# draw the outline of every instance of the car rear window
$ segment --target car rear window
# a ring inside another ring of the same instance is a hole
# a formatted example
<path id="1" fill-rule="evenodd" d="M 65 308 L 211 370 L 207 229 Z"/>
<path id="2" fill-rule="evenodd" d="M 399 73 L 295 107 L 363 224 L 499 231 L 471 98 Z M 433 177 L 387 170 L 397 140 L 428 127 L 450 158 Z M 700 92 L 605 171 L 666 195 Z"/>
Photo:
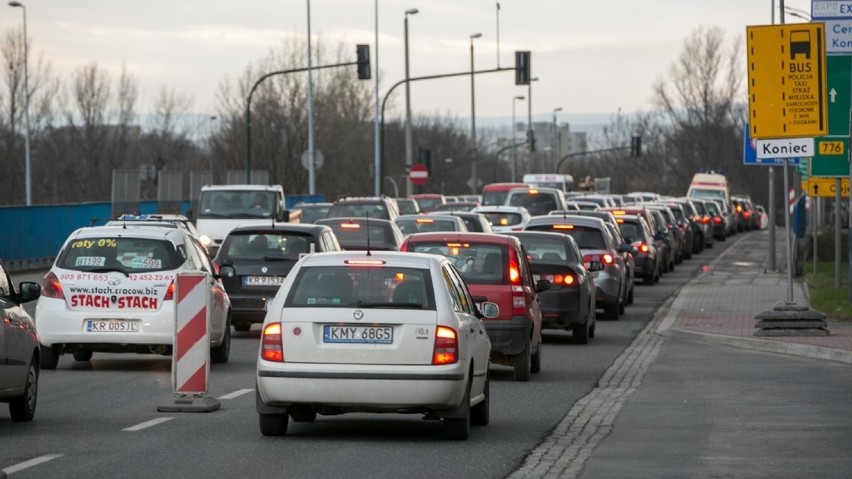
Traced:
<path id="1" fill-rule="evenodd" d="M 527 192 L 513 193 L 509 195 L 508 206 L 521 206 L 527 208 L 531 215 L 546 215 L 550 211 L 559 209 L 561 207 L 557 202 L 555 195 L 544 193 L 531 194 Z"/>
<path id="2" fill-rule="evenodd" d="M 521 214 L 508 212 L 482 212 L 493 226 L 501 227 L 502 226 L 511 226 L 519 224 L 522 222 L 523 218 Z"/>
<path id="3" fill-rule="evenodd" d="M 389 213 L 383 204 L 375 203 L 340 203 L 331 206 L 327 214 L 327 218 L 344 217 L 364 217 L 384 219 L 389 220 L 390 218 Z"/>
<path id="4" fill-rule="evenodd" d="M 623 237 L 626 239 L 631 239 L 634 241 L 641 240 L 643 235 L 640 225 L 632 221 L 625 220 L 619 225 Z"/>
<path id="5" fill-rule="evenodd" d="M 407 251 L 441 255 L 451 260 L 465 281 L 474 284 L 503 284 L 508 260 L 505 245 L 470 242 L 419 242 L 410 244 Z"/>
<path id="6" fill-rule="evenodd" d="M 575 263 L 579 263 L 581 260 L 576 254 L 575 250 L 570 248 L 566 248 L 564 240 L 548 238 L 537 238 L 523 237 L 522 242 L 532 262 L 546 262 L 550 261 Z"/>
<path id="7" fill-rule="evenodd" d="M 508 195 L 508 191 L 489 191 L 483 193 L 482 204 L 484 206 L 488 206 L 495 205 L 497 206 L 505 204 L 506 198 Z"/>
<path id="8" fill-rule="evenodd" d="M 102 271 L 119 270 L 130 273 L 157 271 L 168 271 L 176 269 L 184 262 L 184 258 L 177 252 L 173 243 L 157 239 L 116 237 L 95 237 L 73 240 L 69 242 L 57 260 L 57 266 L 66 269 L 80 271 Z"/>
<path id="9" fill-rule="evenodd" d="M 526 230 L 533 231 L 546 231 L 567 234 L 573 237 L 580 249 L 590 249 L 601 250 L 607 248 L 605 238 L 604 240 L 603 231 L 599 229 L 573 225 L 568 226 L 558 224 L 554 225 L 538 225 L 526 227 Z"/>
<path id="10" fill-rule="evenodd" d="M 395 249 L 397 246 L 393 238 L 393 233 L 386 224 L 372 224 L 368 225 L 359 223 L 339 222 L 323 222 L 332 228 L 342 248 L 347 249 L 366 249 L 368 245 L 368 235 L 369 237 L 369 246 L 374 249 Z"/>
<path id="11" fill-rule="evenodd" d="M 442 219 L 420 218 L 402 218 L 396 219 L 396 224 L 404 235 L 422 232 L 457 231 L 457 223 L 447 220 Z"/>
<path id="12" fill-rule="evenodd" d="M 436 198 L 422 198 L 417 200 L 420 207 L 421 211 L 431 211 L 443 204 L 440 199 Z"/>
<path id="13" fill-rule="evenodd" d="M 693 206 L 699 215 L 703 215 L 706 214 L 706 211 L 703 203 L 699 202 L 693 202 Z"/>
<path id="14" fill-rule="evenodd" d="M 285 232 L 233 232 L 224 240 L 219 253 L 219 257 L 222 261 L 231 260 L 263 260 L 286 259 L 298 260 L 301 254 L 309 253 L 311 244 L 315 244 L 313 236 L 308 234 Z"/>
<path id="15" fill-rule="evenodd" d="M 301 223 L 312 223 L 319 219 L 325 218 L 330 208 L 329 206 L 302 206 L 301 209 L 301 214 L 300 219 Z"/>
<path id="16" fill-rule="evenodd" d="M 296 307 L 383 308 L 436 310 L 430 271 L 426 269 L 346 265 L 348 266 L 321 266 L 301 268 L 290 290 L 285 306 Z"/>

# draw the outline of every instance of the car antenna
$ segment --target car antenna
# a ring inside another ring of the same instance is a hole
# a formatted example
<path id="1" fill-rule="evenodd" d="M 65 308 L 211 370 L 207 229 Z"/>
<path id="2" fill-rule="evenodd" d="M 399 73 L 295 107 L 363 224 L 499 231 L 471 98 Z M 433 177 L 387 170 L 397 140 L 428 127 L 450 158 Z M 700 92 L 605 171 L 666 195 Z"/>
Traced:
<path id="1" fill-rule="evenodd" d="M 370 217 L 369 212 L 367 212 L 366 217 L 366 224 L 367 246 L 367 251 L 366 256 L 371 256 L 370 237 L 370 227 L 369 223 Z"/>

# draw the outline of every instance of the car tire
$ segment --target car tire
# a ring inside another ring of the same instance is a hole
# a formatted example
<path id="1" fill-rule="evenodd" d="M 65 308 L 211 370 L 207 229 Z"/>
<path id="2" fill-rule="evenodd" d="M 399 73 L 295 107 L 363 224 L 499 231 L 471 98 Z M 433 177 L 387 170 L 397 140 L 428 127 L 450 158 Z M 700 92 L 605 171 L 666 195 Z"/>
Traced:
<path id="1" fill-rule="evenodd" d="M 289 419 L 289 413 L 283 414 L 259 414 L 259 425 L 261 434 L 265 436 L 283 436 L 287 434 Z"/>
<path id="2" fill-rule="evenodd" d="M 213 363 L 222 364 L 227 363 L 229 359 L 230 347 L 231 344 L 230 321 L 228 321 L 224 329 L 224 336 L 220 345 L 220 346 L 211 348 L 210 356 Z"/>
<path id="3" fill-rule="evenodd" d="M 44 370 L 54 370 L 58 365 L 59 357 L 60 355 L 55 348 L 51 347 L 44 346 L 40 346 L 40 368 Z"/>
<path id="4" fill-rule="evenodd" d="M 444 418 L 444 428 L 448 437 L 455 440 L 466 440 L 469 438 L 471 425 L 471 414 L 470 397 L 472 376 L 467 385 L 460 409 L 463 417 Z"/>
<path id="5" fill-rule="evenodd" d="M 656 281 L 656 271 L 653 271 L 648 274 L 643 276 L 643 283 L 646 284 L 654 284 Z"/>
<path id="6" fill-rule="evenodd" d="M 529 381 L 531 373 L 531 347 L 530 342 L 528 339 L 526 345 L 522 352 L 512 357 L 513 375 L 514 381 Z"/>
<path id="7" fill-rule="evenodd" d="M 617 302 L 610 305 L 605 305 L 603 308 L 603 315 L 604 319 L 615 320 L 619 319 L 619 303 Z"/>
<path id="8" fill-rule="evenodd" d="M 12 421 L 17 422 L 22 422 L 31 421 L 34 416 L 37 404 L 38 382 L 39 369 L 36 363 L 36 357 L 34 356 L 30 363 L 27 375 L 27 381 L 23 393 L 19 396 L 9 400 L 9 410 Z"/>
<path id="9" fill-rule="evenodd" d="M 541 369 L 543 349 L 543 343 L 539 337 L 539 346 L 536 353 L 531 356 L 531 362 L 530 369 L 531 373 L 540 373 Z"/>
<path id="10" fill-rule="evenodd" d="M 635 299 L 634 296 L 635 286 L 635 282 L 631 283 L 629 291 L 628 290 L 627 304 L 633 304 Z"/>
<path id="11" fill-rule="evenodd" d="M 596 327 L 596 317 L 593 315 L 591 319 L 591 324 L 589 330 L 589 338 L 593 338 L 595 337 Z"/>
<path id="12" fill-rule="evenodd" d="M 490 421 L 490 379 L 486 373 L 485 383 L 483 391 L 484 399 L 479 403 L 471 408 L 471 424 L 474 426 L 486 426 Z"/>
<path id="13" fill-rule="evenodd" d="M 233 327 L 235 331 L 242 332 L 246 332 L 250 330 L 251 328 L 251 323 L 243 322 L 238 322 L 233 324 Z"/>
<path id="14" fill-rule="evenodd" d="M 85 350 L 78 350 L 73 352 L 73 356 L 75 360 L 81 362 L 89 362 L 93 356 L 93 351 L 83 349 Z"/>
<path id="15" fill-rule="evenodd" d="M 572 325 L 572 342 L 576 344 L 587 344 L 589 340 L 591 326 L 588 322 L 584 324 L 578 324 Z"/>
<path id="16" fill-rule="evenodd" d="M 626 298 L 621 298 L 623 299 L 619 301 L 618 305 L 618 309 L 619 315 L 621 315 L 625 314 L 626 310 Z"/>

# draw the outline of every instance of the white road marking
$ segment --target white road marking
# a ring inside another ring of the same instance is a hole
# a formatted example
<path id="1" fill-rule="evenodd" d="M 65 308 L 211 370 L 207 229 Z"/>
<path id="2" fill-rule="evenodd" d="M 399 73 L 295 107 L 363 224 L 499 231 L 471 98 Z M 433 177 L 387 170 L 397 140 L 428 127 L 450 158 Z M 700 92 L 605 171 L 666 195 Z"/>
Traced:
<path id="1" fill-rule="evenodd" d="M 12 474 L 26 469 L 35 466 L 52 460 L 63 456 L 63 454 L 49 454 L 16 464 L 3 469 L 2 468 L 2 472 L 6 474 Z"/>
<path id="2" fill-rule="evenodd" d="M 123 431 L 128 431 L 133 432 L 142 430 L 159 424 L 170 420 L 175 418 L 173 417 L 162 417 L 155 419 L 151 420 L 123 429 Z"/>
<path id="3" fill-rule="evenodd" d="M 238 390 L 233 392 L 216 398 L 218 400 L 226 400 L 233 399 L 237 397 L 241 396 L 254 391 L 254 389 L 240 389 Z"/>

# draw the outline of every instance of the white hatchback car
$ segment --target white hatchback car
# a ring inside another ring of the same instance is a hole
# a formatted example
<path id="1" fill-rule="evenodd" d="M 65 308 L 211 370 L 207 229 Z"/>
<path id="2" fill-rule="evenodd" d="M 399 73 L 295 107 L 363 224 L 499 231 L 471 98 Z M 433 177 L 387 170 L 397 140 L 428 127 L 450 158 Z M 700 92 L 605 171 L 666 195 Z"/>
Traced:
<path id="1" fill-rule="evenodd" d="M 442 420 L 449 437 L 467 440 L 471 425 L 486 425 L 489 420 L 489 358 L 491 346 L 481 317 L 497 317 L 498 305 L 485 302 L 480 313 L 459 273 L 446 258 L 437 255 L 391 252 L 349 252 L 308 255 L 296 264 L 268 308 L 262 332 L 257 369 L 257 410 L 262 435 L 286 435 L 289 420 L 312 423 L 318 414 L 331 415 L 352 412 L 423 414 L 426 419 Z"/>
<path id="2" fill-rule="evenodd" d="M 175 301 L 174 294 L 176 275 L 182 272 L 203 272 L 208 275 L 210 324 L 211 360 L 217 363 L 227 363 L 230 349 L 230 301 L 203 247 L 186 230 L 156 226 L 127 228 L 119 226 L 79 228 L 71 234 L 62 247 L 52 267 L 43 280 L 42 293 L 36 307 L 36 325 L 41 345 L 41 368 L 54 370 L 62 353 L 72 353 L 77 361 L 89 361 L 94 352 L 121 352 L 170 354 L 175 336 Z"/>
<path id="3" fill-rule="evenodd" d="M 525 207 L 517 206 L 483 206 L 472 209 L 471 212 L 483 214 L 490 221 L 493 232 L 499 232 L 522 231 L 525 227 L 531 218 L 531 215 Z"/>

